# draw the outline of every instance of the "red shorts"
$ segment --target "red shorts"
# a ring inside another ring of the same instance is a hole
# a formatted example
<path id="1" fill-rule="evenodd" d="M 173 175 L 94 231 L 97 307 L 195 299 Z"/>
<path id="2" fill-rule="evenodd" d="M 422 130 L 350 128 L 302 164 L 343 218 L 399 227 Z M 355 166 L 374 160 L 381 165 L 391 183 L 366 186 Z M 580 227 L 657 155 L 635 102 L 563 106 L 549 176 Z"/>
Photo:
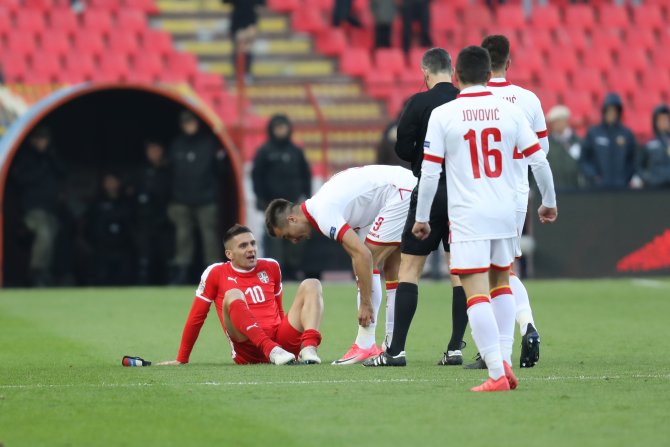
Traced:
<path id="1" fill-rule="evenodd" d="M 279 325 L 271 328 L 265 328 L 265 330 L 273 341 L 277 343 L 284 349 L 298 356 L 301 344 L 302 333 L 290 325 L 287 315 L 284 317 Z M 241 365 L 246 364 L 269 363 L 263 352 L 248 340 L 244 342 L 235 342 L 231 341 L 232 355 L 234 362 Z"/>

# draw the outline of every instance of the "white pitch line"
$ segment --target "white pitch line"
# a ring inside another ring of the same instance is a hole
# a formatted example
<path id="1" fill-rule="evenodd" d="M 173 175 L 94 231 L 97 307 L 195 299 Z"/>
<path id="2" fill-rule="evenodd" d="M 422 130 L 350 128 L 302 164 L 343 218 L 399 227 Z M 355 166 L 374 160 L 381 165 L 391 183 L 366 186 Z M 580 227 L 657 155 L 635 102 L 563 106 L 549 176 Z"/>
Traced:
<path id="1" fill-rule="evenodd" d="M 209 381 L 205 382 L 169 383 L 110 383 L 88 384 L 12 384 L 0 385 L 0 389 L 25 389 L 81 387 L 104 388 L 118 388 L 169 386 L 204 386 L 225 387 L 229 386 L 296 385 L 343 384 L 357 384 L 370 383 L 374 384 L 429 383 L 443 383 L 452 381 L 459 382 L 468 382 L 470 379 L 458 378 L 412 379 L 408 378 L 404 379 L 368 379 L 356 380 L 352 379 L 342 380 L 267 381 L 269 382 L 254 381 L 222 382 Z M 546 382 L 565 381 L 599 381 L 633 379 L 653 379 L 670 380 L 670 374 L 636 374 L 634 375 L 572 376 L 520 377 L 520 381 Z"/>
<path id="2" fill-rule="evenodd" d="M 666 288 L 670 288 L 670 284 L 666 282 L 661 281 L 652 279 L 640 278 L 635 278 L 637 279 L 632 279 L 632 283 L 640 286 L 654 288 L 659 288 L 661 289 Z"/>

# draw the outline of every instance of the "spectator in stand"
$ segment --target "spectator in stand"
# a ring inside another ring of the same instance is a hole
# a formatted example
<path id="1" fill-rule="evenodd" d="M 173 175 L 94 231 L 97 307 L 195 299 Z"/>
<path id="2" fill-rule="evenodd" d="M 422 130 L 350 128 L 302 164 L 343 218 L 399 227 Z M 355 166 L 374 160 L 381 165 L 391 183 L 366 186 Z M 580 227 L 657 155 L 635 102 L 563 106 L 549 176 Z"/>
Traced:
<path id="1" fill-rule="evenodd" d="M 396 12 L 396 4 L 397 0 L 370 0 L 370 6 L 375 23 L 375 48 L 391 48 L 391 34 L 392 24 L 395 18 Z"/>
<path id="2" fill-rule="evenodd" d="M 135 182 L 134 189 L 136 201 L 136 207 L 138 251 L 138 283 L 143 284 L 163 284 L 166 271 L 166 265 L 173 236 L 173 230 L 167 215 L 167 209 L 170 198 L 171 182 L 169 167 L 165 157 L 165 151 L 163 145 L 157 141 L 152 140 L 145 142 L 145 150 L 146 162 L 140 169 Z"/>
<path id="3" fill-rule="evenodd" d="M 384 165 L 401 166 L 411 170 L 411 164 L 408 162 L 401 159 L 396 153 L 395 148 L 397 140 L 398 124 L 398 118 L 387 125 L 387 126 L 383 131 L 381 140 L 377 152 L 377 160 L 376 164 Z"/>
<path id="4" fill-rule="evenodd" d="M 233 41 L 232 63 L 236 70 L 239 65 L 243 65 L 243 72 L 245 80 L 248 84 L 253 80 L 251 75 L 253 59 L 253 46 L 257 33 L 256 25 L 258 20 L 257 6 L 264 4 L 264 0 L 222 0 L 224 3 L 231 3 L 233 8 L 231 19 L 230 35 Z"/>
<path id="5" fill-rule="evenodd" d="M 604 100 L 602 110 L 602 123 L 594 126 L 589 129 L 583 141 L 580 159 L 581 170 L 592 187 L 606 189 L 626 188 L 631 180 L 635 171 L 636 143 L 633 133 L 621 123 L 623 108 L 621 99 L 617 93 L 609 93 Z"/>
<path id="6" fill-rule="evenodd" d="M 25 146 L 20 148 L 13 163 L 9 178 L 18 189 L 23 213 L 23 221 L 34 237 L 32 244 L 30 258 L 30 279 L 33 286 L 43 287 L 51 284 L 54 244 L 59 225 L 56 213 L 59 197 L 61 181 L 66 171 L 56 155 L 56 151 L 51 142 L 51 131 L 45 127 L 37 127 L 30 135 Z"/>
<path id="7" fill-rule="evenodd" d="M 269 203 L 276 198 L 285 198 L 295 203 L 300 203 L 311 196 L 311 174 L 309 165 L 302 150 L 291 141 L 292 125 L 287 116 L 279 114 L 273 116 L 268 125 L 268 141 L 258 150 L 253 164 L 252 175 L 253 186 L 256 197 L 258 210 L 264 211 Z M 302 251 L 301 246 L 280 238 L 272 238 L 265 234 L 264 239 L 265 256 L 276 259 L 283 267 L 283 278 L 291 280 L 297 279 L 297 271 L 302 270 Z"/>
<path id="8" fill-rule="evenodd" d="M 87 219 L 87 233 L 95 270 L 94 275 L 94 281 L 96 285 L 129 285 L 132 281 L 132 269 L 134 257 L 133 221 L 131 204 L 123 188 L 123 184 L 119 176 L 113 173 L 106 173 L 102 179 L 100 196 L 89 208 Z"/>
<path id="9" fill-rule="evenodd" d="M 203 260 L 204 264 L 209 265 L 219 261 L 221 244 L 218 234 L 218 181 L 217 176 L 220 171 L 225 154 L 213 136 L 204 132 L 196 116 L 185 110 L 180 115 L 181 134 L 174 140 L 169 148 L 168 159 L 171 167 L 172 189 L 172 201 L 168 208 L 168 215 L 175 227 L 175 255 L 173 259 L 174 274 L 170 284 L 189 284 L 194 279 L 189 276 L 190 267 L 194 259 L 195 247 L 194 224 L 197 222 L 202 240 Z"/>
<path id="10" fill-rule="evenodd" d="M 652 117 L 652 125 L 654 134 L 654 138 L 647 143 L 640 153 L 639 168 L 638 173 L 643 182 L 646 187 L 655 188 L 670 188 L 670 108 L 666 105 L 660 105 L 654 111 Z"/>
<path id="11" fill-rule="evenodd" d="M 403 36 L 403 49 L 405 54 L 409 54 L 412 38 L 412 27 L 415 22 L 419 22 L 420 36 L 420 46 L 427 48 L 432 47 L 432 40 L 430 34 L 430 0 L 402 0 Z"/>
<path id="12" fill-rule="evenodd" d="M 547 157 L 550 163 L 554 177 L 555 190 L 575 190 L 583 187 L 583 180 L 579 168 L 579 161 L 581 149 L 579 138 L 570 126 L 570 111 L 566 106 L 560 105 L 556 105 L 547 113 L 547 119 L 550 129 L 548 140 L 550 149 Z"/>
<path id="13" fill-rule="evenodd" d="M 342 21 L 346 21 L 348 23 L 352 26 L 358 28 L 363 27 L 360 21 L 353 13 L 353 0 L 335 0 L 332 18 L 332 25 L 335 27 L 339 27 Z"/>

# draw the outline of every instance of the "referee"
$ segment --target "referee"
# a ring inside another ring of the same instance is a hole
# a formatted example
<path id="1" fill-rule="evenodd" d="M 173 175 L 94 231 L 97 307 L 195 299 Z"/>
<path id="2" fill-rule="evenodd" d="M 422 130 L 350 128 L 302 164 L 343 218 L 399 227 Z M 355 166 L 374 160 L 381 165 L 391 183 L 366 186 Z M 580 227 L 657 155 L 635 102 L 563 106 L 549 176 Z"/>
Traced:
<path id="1" fill-rule="evenodd" d="M 447 196 L 445 174 L 443 169 L 430 215 L 431 234 L 424 240 L 417 240 L 411 232 L 415 219 L 418 191 L 418 185 L 412 192 L 410 207 L 402 236 L 401 249 L 401 260 L 395 304 L 395 320 L 392 340 L 385 352 L 364 362 L 364 366 L 402 366 L 406 365 L 405 352 L 406 338 L 417 306 L 418 296 L 418 281 L 422 274 L 427 256 L 438 248 L 441 241 L 448 256 L 449 248 L 449 234 L 447 210 Z M 451 57 L 443 48 L 432 48 L 425 53 L 422 59 L 421 68 L 428 91 L 415 94 L 408 101 L 398 123 L 397 138 L 395 149 L 400 158 L 411 163 L 412 171 L 416 177 L 420 177 L 424 151 L 424 142 L 430 116 L 433 109 L 455 99 L 460 91 L 451 83 L 453 70 Z M 452 317 L 453 321 L 452 337 L 447 350 L 440 362 L 441 365 L 459 365 L 463 363 L 461 349 L 463 336 L 467 325 L 466 300 L 465 293 L 458 277 L 451 275 L 453 289 Z"/>

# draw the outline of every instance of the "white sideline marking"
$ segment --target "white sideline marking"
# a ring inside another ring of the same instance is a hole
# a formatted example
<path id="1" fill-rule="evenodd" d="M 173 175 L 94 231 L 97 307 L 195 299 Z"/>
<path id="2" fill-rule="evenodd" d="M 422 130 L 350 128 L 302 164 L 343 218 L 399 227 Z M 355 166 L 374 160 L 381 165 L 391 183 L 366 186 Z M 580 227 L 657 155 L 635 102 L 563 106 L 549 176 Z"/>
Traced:
<path id="1" fill-rule="evenodd" d="M 446 378 L 442 379 L 436 378 L 434 379 L 370 379 L 356 380 L 352 379 L 344 380 L 316 380 L 294 381 L 270 381 L 266 382 L 256 381 L 218 382 L 211 381 L 203 382 L 179 383 L 110 383 L 88 384 L 12 384 L 0 385 L 0 389 L 24 389 L 81 387 L 104 388 L 124 388 L 166 386 L 248 386 L 271 385 L 312 385 L 327 384 L 388 383 L 429 383 L 462 382 L 469 382 L 471 379 L 458 378 L 450 379 Z M 636 374 L 634 375 L 573 376 L 520 377 L 520 381 L 546 382 L 561 381 L 600 381 L 630 379 L 653 379 L 670 380 L 670 374 Z"/>
<path id="2" fill-rule="evenodd" d="M 670 284 L 668 283 L 657 280 L 640 278 L 632 279 L 632 283 L 641 286 L 645 287 L 658 288 L 670 288 Z"/>

